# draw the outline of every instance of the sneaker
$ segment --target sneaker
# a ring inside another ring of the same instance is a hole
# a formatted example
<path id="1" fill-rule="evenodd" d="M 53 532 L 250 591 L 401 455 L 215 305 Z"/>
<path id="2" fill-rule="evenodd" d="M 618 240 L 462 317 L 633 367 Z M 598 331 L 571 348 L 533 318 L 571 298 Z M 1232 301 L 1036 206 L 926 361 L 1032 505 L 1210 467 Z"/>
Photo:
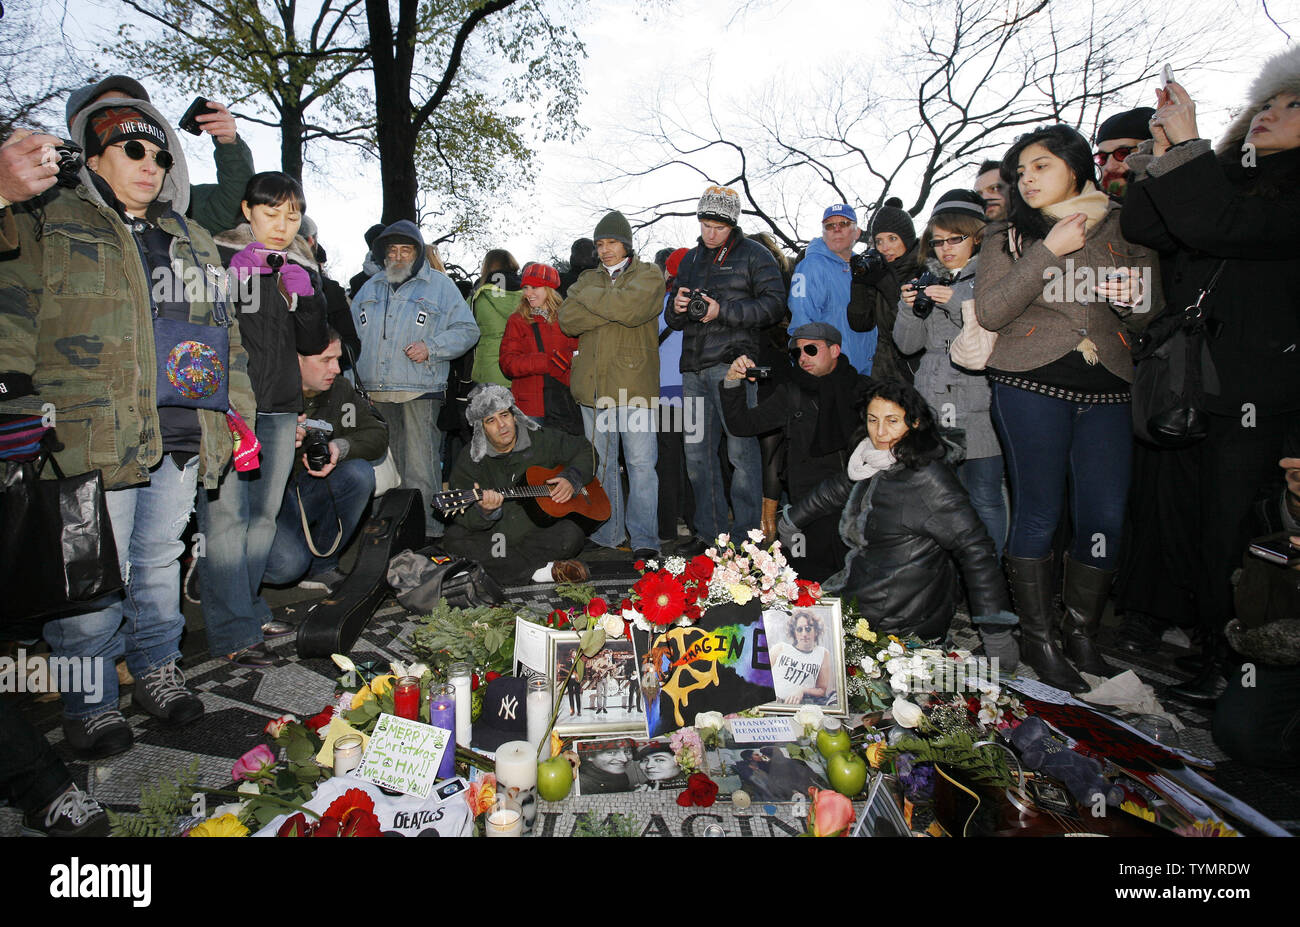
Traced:
<path id="1" fill-rule="evenodd" d="M 102 759 L 128 751 L 133 743 L 133 732 L 119 710 L 113 709 L 93 716 L 78 719 L 64 718 L 63 725 L 65 739 L 71 748 L 84 759 Z"/>
<path id="2" fill-rule="evenodd" d="M 204 712 L 203 702 L 186 687 L 184 675 L 174 660 L 162 665 L 139 680 L 133 696 L 133 703 L 152 716 L 172 725 L 184 725 L 198 719 Z"/>
<path id="3" fill-rule="evenodd" d="M 347 579 L 347 575 L 334 568 L 303 579 L 297 584 L 298 588 L 308 590 L 320 590 L 330 594 Z"/>
<path id="4" fill-rule="evenodd" d="M 109 824 L 106 812 L 96 801 L 73 784 L 42 812 L 26 816 L 25 824 L 31 831 L 51 837 L 106 837 L 109 833 Z"/>

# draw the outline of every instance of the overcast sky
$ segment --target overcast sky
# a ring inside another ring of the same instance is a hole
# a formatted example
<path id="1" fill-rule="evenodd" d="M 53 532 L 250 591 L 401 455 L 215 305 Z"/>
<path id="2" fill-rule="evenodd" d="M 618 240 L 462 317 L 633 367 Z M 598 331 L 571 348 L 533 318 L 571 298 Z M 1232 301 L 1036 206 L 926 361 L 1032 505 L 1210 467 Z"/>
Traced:
<path id="1" fill-rule="evenodd" d="M 579 119 L 590 131 L 578 142 L 542 146 L 536 188 L 519 192 L 492 227 L 499 230 L 492 244 L 509 248 L 521 262 L 541 257 L 554 244 L 563 257 L 572 238 L 589 235 L 604 206 L 624 207 L 698 195 L 705 185 L 698 177 L 680 173 L 636 186 L 596 189 L 592 183 L 606 172 L 593 158 L 629 163 L 644 151 L 627 151 L 627 130 L 645 119 L 657 100 L 667 100 L 690 116 L 706 80 L 722 110 L 751 106 L 757 94 L 772 83 L 794 96 L 817 84 L 826 69 L 857 62 L 889 75 L 900 39 L 890 27 L 890 5 L 882 0 L 785 0 L 754 4 L 738 18 L 735 3 L 716 0 L 676 0 L 647 6 L 625 0 L 590 0 L 584 20 L 574 24 L 590 55 L 583 68 L 586 93 Z M 317 147 L 304 178 L 310 213 L 319 225 L 333 276 L 344 281 L 359 269 L 364 250 L 361 232 L 380 218 L 379 168 L 345 151 L 323 152 Z M 1229 108 L 1242 104 L 1247 87 L 1265 57 L 1285 47 L 1288 39 L 1247 0 L 1195 0 L 1185 5 L 1193 14 L 1211 12 L 1245 23 L 1255 37 L 1250 57 L 1210 73 L 1190 75 L 1186 83 L 1200 105 L 1202 133 L 1214 137 L 1227 122 Z M 69 6 L 70 32 L 85 50 L 110 39 L 121 8 L 109 0 L 73 0 Z M 660 223 L 636 241 L 648 255 L 661 246 L 693 245 L 697 229 L 692 221 Z M 272 129 L 241 123 L 259 169 L 279 168 L 278 136 Z M 209 143 L 184 137 L 191 175 L 200 181 L 214 178 Z M 816 217 L 830 200 L 822 194 L 799 206 L 801 233 L 816 234 Z M 1284 19 L 1275 0 L 1272 11 L 1293 36 L 1300 38 L 1300 15 L 1292 2 Z M 443 251 L 465 266 L 476 266 L 482 255 L 454 244 Z M 187 100 L 158 91 L 165 113 L 177 119 Z M 84 58 L 110 72 L 112 64 L 89 52 Z M 435 217 L 425 223 L 425 233 L 441 234 Z M 1149 92 L 1129 104 L 1149 105 Z M 878 190 L 864 190 L 863 198 L 874 197 Z M 808 107 L 819 103 L 809 92 Z"/>

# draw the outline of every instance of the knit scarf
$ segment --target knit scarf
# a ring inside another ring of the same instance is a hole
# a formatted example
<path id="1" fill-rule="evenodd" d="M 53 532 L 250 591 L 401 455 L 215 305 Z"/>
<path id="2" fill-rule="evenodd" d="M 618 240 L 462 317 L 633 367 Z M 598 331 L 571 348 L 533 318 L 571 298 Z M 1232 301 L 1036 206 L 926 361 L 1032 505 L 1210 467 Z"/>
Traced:
<path id="1" fill-rule="evenodd" d="M 858 481 L 870 478 L 876 474 L 893 466 L 897 460 L 891 450 L 877 450 L 868 438 L 861 441 L 851 455 L 847 468 L 847 472 L 851 480 Z"/>
<path id="2" fill-rule="evenodd" d="M 1090 181 L 1085 184 L 1085 190 L 1078 195 L 1052 205 L 1043 207 L 1042 213 L 1052 219 L 1057 220 L 1075 213 L 1083 213 L 1086 217 L 1085 231 L 1090 231 L 1103 220 L 1109 208 L 1110 198 Z"/>

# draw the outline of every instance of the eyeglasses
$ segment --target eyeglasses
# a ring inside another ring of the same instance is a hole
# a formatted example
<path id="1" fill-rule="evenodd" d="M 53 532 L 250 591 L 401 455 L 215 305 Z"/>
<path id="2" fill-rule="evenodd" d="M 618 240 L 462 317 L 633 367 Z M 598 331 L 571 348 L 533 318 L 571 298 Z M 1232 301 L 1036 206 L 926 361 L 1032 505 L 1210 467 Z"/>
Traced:
<path id="1" fill-rule="evenodd" d="M 1105 152 L 1098 150 L 1094 155 L 1094 161 L 1099 166 L 1104 166 L 1108 159 L 1112 157 L 1118 162 L 1123 162 L 1127 156 L 1136 150 L 1136 146 L 1120 146 L 1109 152 Z"/>
<path id="2" fill-rule="evenodd" d="M 144 160 L 147 152 L 142 143 L 137 140 L 129 140 L 122 143 L 118 143 L 128 158 L 134 161 Z M 159 150 L 153 154 L 153 159 L 157 166 L 164 171 L 170 170 L 174 163 L 174 158 L 170 153 L 164 150 Z"/>
<path id="3" fill-rule="evenodd" d="M 826 230 L 836 232 L 843 231 L 856 223 L 845 220 L 843 221 L 823 223 L 823 229 Z"/>
<path id="4" fill-rule="evenodd" d="M 789 348 L 789 353 L 793 361 L 797 362 L 800 356 L 801 352 L 811 357 L 816 356 L 819 352 L 819 346 L 816 344 L 808 344 L 800 347 Z"/>
<path id="5" fill-rule="evenodd" d="M 942 239 L 932 239 L 928 242 L 932 250 L 936 250 L 944 246 L 955 247 L 971 236 L 966 235 L 954 236 Z"/>

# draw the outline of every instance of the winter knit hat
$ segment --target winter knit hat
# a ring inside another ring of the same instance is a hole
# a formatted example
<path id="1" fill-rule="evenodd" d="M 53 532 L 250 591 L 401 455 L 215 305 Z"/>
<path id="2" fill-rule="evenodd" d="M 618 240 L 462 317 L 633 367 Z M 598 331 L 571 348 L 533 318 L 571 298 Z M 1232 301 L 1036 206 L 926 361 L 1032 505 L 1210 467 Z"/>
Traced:
<path id="1" fill-rule="evenodd" d="M 521 276 L 521 286 L 546 287 L 559 290 L 560 282 L 560 277 L 557 269 L 550 265 L 537 262 L 533 262 L 524 266 Z"/>
<path id="2" fill-rule="evenodd" d="M 1247 104 L 1230 125 L 1216 147 L 1216 153 L 1223 154 L 1239 151 L 1245 141 L 1251 122 L 1269 99 L 1281 93 L 1287 93 L 1300 96 L 1300 44 L 1269 59 L 1264 65 L 1259 75 L 1250 87 Z"/>
<path id="3" fill-rule="evenodd" d="M 721 222 L 734 228 L 737 224 L 741 211 L 741 202 L 738 193 L 730 188 L 710 185 L 702 195 L 697 206 L 697 218 L 702 221 L 707 220 Z"/>
<path id="4" fill-rule="evenodd" d="M 112 144 L 137 139 L 150 141 L 163 150 L 168 150 L 168 139 L 166 131 L 160 124 L 137 108 L 130 106 L 107 107 L 91 115 L 87 123 L 84 148 L 86 157 L 92 157 L 101 154 Z"/>
<path id="5" fill-rule="evenodd" d="M 901 206 L 901 201 L 893 197 L 877 210 L 870 223 L 870 234 L 872 238 L 881 233 L 894 233 L 903 240 L 905 247 L 909 250 L 915 245 L 917 238 L 912 218 Z"/>
<path id="6" fill-rule="evenodd" d="M 602 239 L 613 239 L 623 243 L 629 252 L 633 250 L 631 225 L 620 211 L 612 211 L 607 214 L 597 223 L 592 240 L 597 242 Z"/>
<path id="7" fill-rule="evenodd" d="M 945 193 L 940 197 L 931 214 L 931 220 L 936 219 L 943 215 L 964 215 L 986 221 L 984 199 L 973 190 L 957 189 Z"/>
<path id="8" fill-rule="evenodd" d="M 495 456 L 483 430 L 483 419 L 506 410 L 512 411 L 516 421 L 516 442 L 514 450 L 518 451 L 528 448 L 532 442 L 527 432 L 540 428 L 539 424 L 523 413 L 515 404 L 515 398 L 509 389 L 498 384 L 484 383 L 470 392 L 468 398 L 466 417 L 473 430 L 470 448 L 471 459 L 477 463 L 490 453 Z"/>
<path id="9" fill-rule="evenodd" d="M 675 277 L 683 259 L 690 251 L 686 248 L 677 248 L 669 256 L 665 266 L 665 270 L 668 277 Z"/>
<path id="10" fill-rule="evenodd" d="M 111 75 L 92 85 L 88 85 L 73 91 L 68 98 L 65 109 L 66 121 L 70 127 L 75 115 L 100 96 L 110 91 L 117 91 L 128 98 L 150 102 L 150 97 L 141 84 L 132 78 L 124 75 Z"/>
<path id="11" fill-rule="evenodd" d="M 1127 138 L 1142 140 L 1152 138 L 1150 120 L 1156 111 L 1150 107 L 1141 107 L 1113 115 L 1101 123 L 1096 132 L 1095 141 L 1098 144 L 1112 139 Z"/>

